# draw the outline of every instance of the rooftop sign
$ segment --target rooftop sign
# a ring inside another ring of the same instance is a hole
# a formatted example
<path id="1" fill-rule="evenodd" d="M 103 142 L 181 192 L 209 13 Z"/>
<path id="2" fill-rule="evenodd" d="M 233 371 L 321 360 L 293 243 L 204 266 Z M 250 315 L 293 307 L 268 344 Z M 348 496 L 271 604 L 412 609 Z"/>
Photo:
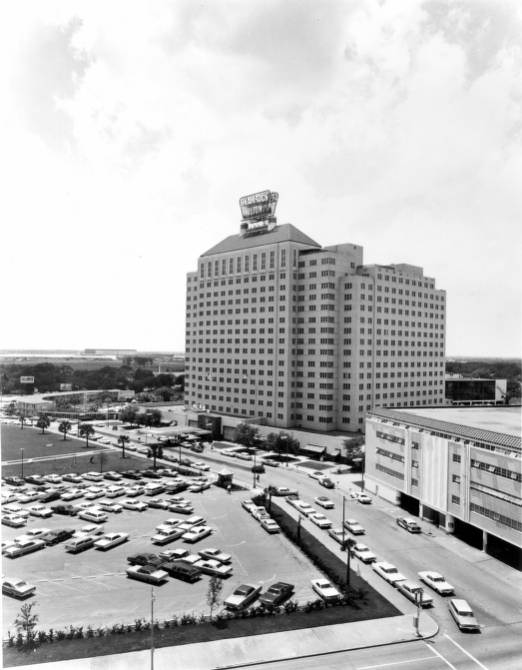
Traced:
<path id="1" fill-rule="evenodd" d="M 278 193 L 268 190 L 245 196 L 240 198 L 239 203 L 243 220 L 247 224 L 258 222 L 275 222 L 275 214 L 278 198 Z"/>

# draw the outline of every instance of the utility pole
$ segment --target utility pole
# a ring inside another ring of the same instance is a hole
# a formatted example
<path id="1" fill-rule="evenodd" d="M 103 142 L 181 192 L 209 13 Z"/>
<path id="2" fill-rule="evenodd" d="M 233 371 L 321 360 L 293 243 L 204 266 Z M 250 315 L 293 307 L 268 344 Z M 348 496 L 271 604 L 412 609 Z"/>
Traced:
<path id="1" fill-rule="evenodd" d="M 150 649 L 151 649 L 150 666 L 151 670 L 154 670 L 154 599 L 155 601 L 154 592 L 154 587 L 151 586 L 151 624 L 150 628 L 151 632 Z"/>
<path id="2" fill-rule="evenodd" d="M 253 476 L 253 488 L 256 488 L 256 453 L 254 450 L 254 462 L 252 470 Z"/>
<path id="3" fill-rule="evenodd" d="M 21 477 L 23 480 L 24 474 L 24 449 L 22 446 L 21 451 Z"/>
<path id="4" fill-rule="evenodd" d="M 423 588 L 419 588 L 415 593 L 415 601 L 417 609 L 417 612 L 414 618 L 416 633 L 417 636 L 420 637 L 420 615 L 422 604 Z"/>

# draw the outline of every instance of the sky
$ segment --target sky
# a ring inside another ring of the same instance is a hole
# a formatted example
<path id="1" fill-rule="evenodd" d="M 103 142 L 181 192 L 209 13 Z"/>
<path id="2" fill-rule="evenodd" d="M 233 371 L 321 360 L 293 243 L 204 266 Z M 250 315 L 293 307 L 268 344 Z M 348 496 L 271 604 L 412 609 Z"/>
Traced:
<path id="1" fill-rule="evenodd" d="M 516 0 L 329 0 L 145 1 L 11 0 L 0 7 L 0 172 L 1 348 L 68 348 L 102 347 L 183 351 L 184 342 L 185 275 L 197 268 L 197 256 L 240 228 L 239 196 L 266 189 L 279 191 L 278 222 L 291 222 L 322 245 L 350 242 L 364 246 L 365 263 L 409 263 L 420 266 L 447 294 L 447 355 L 519 356 L 521 340 L 522 84 L 522 4 Z"/>

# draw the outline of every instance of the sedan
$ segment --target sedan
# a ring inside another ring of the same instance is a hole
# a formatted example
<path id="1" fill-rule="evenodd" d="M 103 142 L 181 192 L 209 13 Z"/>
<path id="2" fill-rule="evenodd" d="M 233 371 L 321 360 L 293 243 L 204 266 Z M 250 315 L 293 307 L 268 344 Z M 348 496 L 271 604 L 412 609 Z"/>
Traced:
<path id="1" fill-rule="evenodd" d="M 78 512 L 78 510 L 74 505 L 61 504 L 60 505 L 56 505 L 52 507 L 53 513 L 60 514 L 70 516 L 75 516 Z"/>
<path id="2" fill-rule="evenodd" d="M 280 527 L 276 521 L 270 518 L 263 518 L 260 522 L 261 527 L 265 530 L 270 534 L 280 533 Z"/>
<path id="3" fill-rule="evenodd" d="M 318 480 L 324 476 L 324 472 L 320 471 L 315 471 L 308 473 L 308 475 L 311 478 Z"/>
<path id="4" fill-rule="evenodd" d="M 187 532 L 183 533 L 182 538 L 185 542 L 194 543 L 208 536 L 212 533 L 212 528 L 205 526 L 199 526 L 193 528 Z"/>
<path id="5" fill-rule="evenodd" d="M 260 597 L 260 603 L 269 608 L 277 606 L 289 598 L 294 593 L 294 586 L 291 584 L 283 582 L 277 582 L 270 586 Z"/>
<path id="6" fill-rule="evenodd" d="M 29 510 L 30 515 L 45 518 L 53 516 L 53 510 L 50 508 L 43 505 L 33 505 Z"/>
<path id="7" fill-rule="evenodd" d="M 129 537 L 129 533 L 119 532 L 112 532 L 104 535 L 99 539 L 94 542 L 94 546 L 96 549 L 104 551 L 110 549 L 126 542 Z"/>
<path id="8" fill-rule="evenodd" d="M 170 503 L 167 510 L 182 514 L 193 514 L 194 510 L 193 506 L 189 503 Z"/>
<path id="9" fill-rule="evenodd" d="M 112 501 L 104 500 L 100 500 L 102 501 L 98 501 L 97 506 L 100 509 L 106 512 L 121 513 L 123 509 L 121 505 Z"/>
<path id="10" fill-rule="evenodd" d="M 66 540 L 72 537 L 75 531 L 71 529 L 55 529 L 42 534 L 38 537 L 48 546 L 51 546 L 57 544 Z"/>
<path id="11" fill-rule="evenodd" d="M 417 573 L 421 581 L 425 583 L 441 595 L 450 595 L 454 594 L 454 587 L 445 580 L 444 576 L 437 572 L 433 571 L 422 571 Z"/>
<path id="12" fill-rule="evenodd" d="M 314 513 L 309 516 L 310 520 L 314 523 L 319 527 L 324 529 L 332 527 L 332 522 L 324 515 L 320 513 Z"/>
<path id="13" fill-rule="evenodd" d="M 221 563 L 230 563 L 232 559 L 231 555 L 224 552 L 219 549 L 213 548 L 206 548 L 197 552 L 202 558 L 207 559 L 217 560 Z"/>
<path id="14" fill-rule="evenodd" d="M 327 602 L 330 602 L 338 600 L 341 598 L 341 593 L 327 580 L 323 578 L 311 580 L 312 588 L 321 598 Z"/>
<path id="15" fill-rule="evenodd" d="M 328 533 L 334 540 L 340 544 L 346 539 L 346 532 L 344 531 L 340 528 L 330 528 L 329 530 L 328 528 Z"/>
<path id="16" fill-rule="evenodd" d="M 177 548 L 179 549 L 165 550 L 159 553 L 159 557 L 167 561 L 173 561 L 181 559 L 185 559 L 189 554 L 189 549 Z"/>
<path id="17" fill-rule="evenodd" d="M 170 501 L 166 499 L 156 498 L 157 499 L 152 499 L 148 501 L 148 506 L 151 508 L 164 509 L 168 509 L 170 504 Z"/>
<path id="18" fill-rule="evenodd" d="M 344 527 L 354 535 L 360 535 L 365 534 L 365 529 L 361 526 L 357 520 L 353 519 L 346 519 L 344 523 Z"/>
<path id="19" fill-rule="evenodd" d="M 17 578 L 4 578 L 2 581 L 2 593 L 9 596 L 22 599 L 32 596 L 36 590 L 37 587 Z"/>
<path id="20" fill-rule="evenodd" d="M 33 474 L 34 475 L 29 475 L 25 477 L 24 478 L 26 482 L 32 484 L 39 485 L 44 481 L 42 476 L 41 475 Z"/>
<path id="21" fill-rule="evenodd" d="M 335 505 L 334 506 L 334 502 L 327 497 L 325 496 L 319 496 L 314 499 L 317 504 L 326 509 L 333 509 Z"/>
<path id="22" fill-rule="evenodd" d="M 106 479 L 112 481 L 119 481 L 122 479 L 122 475 L 116 472 L 112 471 L 108 471 L 103 475 L 104 479 Z"/>
<path id="23" fill-rule="evenodd" d="M 128 487 L 124 488 L 123 494 L 127 496 L 128 497 L 136 497 L 144 493 L 144 488 L 136 485 L 137 486 Z"/>
<path id="24" fill-rule="evenodd" d="M 417 522 L 413 519 L 401 516 L 396 519 L 397 525 L 407 530 L 408 532 L 417 534 L 421 532 L 421 528 Z"/>
<path id="25" fill-rule="evenodd" d="M 88 524 L 75 531 L 73 537 L 82 537 L 86 535 L 100 536 L 104 534 L 104 526 L 98 526 L 94 524 Z"/>
<path id="26" fill-rule="evenodd" d="M 224 600 L 224 606 L 227 608 L 236 610 L 241 609 L 247 606 L 257 598 L 260 592 L 262 587 L 249 584 L 242 584 L 233 591 L 233 593 Z"/>
<path id="27" fill-rule="evenodd" d="M 1 522 L 4 525 L 17 528 L 25 526 L 27 521 L 26 519 L 22 517 L 15 514 L 9 514 L 5 515 L 2 515 Z"/>
<path id="28" fill-rule="evenodd" d="M 395 587 L 400 581 L 405 581 L 406 577 L 399 572 L 396 567 L 391 564 L 386 562 L 381 561 L 379 562 L 374 562 L 372 565 L 373 570 L 389 583 Z"/>
<path id="29" fill-rule="evenodd" d="M 77 489 L 73 488 L 60 495 L 60 498 L 65 501 L 68 501 L 80 498 L 84 495 L 84 491 L 80 489 Z"/>
<path id="30" fill-rule="evenodd" d="M 408 580 L 400 582 L 397 586 L 398 590 L 412 602 L 417 604 L 417 598 L 421 597 L 420 603 L 422 607 L 429 607 L 433 606 L 433 599 L 430 595 L 425 593 L 421 585 L 415 582 Z"/>
<path id="31" fill-rule="evenodd" d="M 127 557 L 127 561 L 128 561 L 130 565 L 137 565 L 141 566 L 146 565 L 153 565 L 159 568 L 165 559 L 165 557 L 160 554 L 159 558 L 158 555 L 149 553 L 143 553 L 132 555 Z"/>
<path id="32" fill-rule="evenodd" d="M 102 481 L 103 477 L 104 476 L 100 473 L 94 472 L 88 472 L 84 474 L 83 475 L 83 479 L 90 481 L 93 481 L 97 482 Z"/>
<path id="33" fill-rule="evenodd" d="M 151 565 L 139 566 L 135 565 L 127 568 L 126 573 L 128 577 L 134 579 L 157 585 L 164 583 L 167 579 L 168 575 L 166 571 Z"/>
<path id="34" fill-rule="evenodd" d="M 25 555 L 44 548 L 46 543 L 38 539 L 26 539 L 28 540 L 23 540 L 13 546 L 9 547 L 5 550 L 4 555 L 9 558 L 14 558 Z"/>
<path id="35" fill-rule="evenodd" d="M 12 514 L 25 518 L 29 517 L 29 511 L 18 505 L 14 503 L 9 503 L 11 504 L 4 505 L 2 510 L 3 514 L 13 515 Z"/>
<path id="36" fill-rule="evenodd" d="M 250 513 L 252 513 L 252 509 L 256 507 L 255 503 L 251 500 L 242 500 L 241 504 L 243 508 L 244 509 Z"/>
<path id="37" fill-rule="evenodd" d="M 148 507 L 147 503 L 140 501 L 132 500 L 128 499 L 124 499 L 121 503 L 124 509 L 136 511 L 141 511 L 139 512 L 145 511 Z"/>
<path id="38" fill-rule="evenodd" d="M 212 575 L 210 576 L 227 577 L 232 574 L 232 566 L 223 564 L 217 560 L 209 559 L 202 559 L 194 563 L 194 567 L 200 570 L 201 573 Z"/>
<path id="39" fill-rule="evenodd" d="M 370 504 L 373 502 L 372 501 L 371 497 L 364 493 L 359 493 L 357 497 L 357 501 L 362 504 Z"/>
<path id="40" fill-rule="evenodd" d="M 351 548 L 353 555 L 363 562 L 367 564 L 375 562 L 377 559 L 376 555 L 365 545 L 361 543 L 355 543 Z"/>
<path id="41" fill-rule="evenodd" d="M 126 490 L 123 486 L 119 485 L 111 485 L 113 486 L 109 486 L 106 490 L 106 496 L 109 498 L 115 498 L 125 494 Z"/>
<path id="42" fill-rule="evenodd" d="M 161 545 L 169 543 L 177 539 L 182 536 L 184 531 L 173 527 L 166 527 L 168 528 L 158 530 L 155 535 L 153 535 L 151 539 L 152 543 Z"/>
<path id="43" fill-rule="evenodd" d="M 36 491 L 32 490 L 34 491 L 30 491 L 22 493 L 18 496 L 18 501 L 22 503 L 27 503 L 32 502 L 39 499 L 40 494 Z"/>
<path id="44" fill-rule="evenodd" d="M 63 475 L 62 480 L 74 483 L 81 483 L 84 479 L 79 475 L 72 473 L 71 474 L 67 474 Z"/>
<path id="45" fill-rule="evenodd" d="M 302 513 L 306 516 L 310 516 L 310 515 L 315 513 L 316 511 L 309 503 L 303 502 L 301 502 L 295 505 L 295 506 L 298 511 Z"/>
<path id="46" fill-rule="evenodd" d="M 194 462 L 193 467 L 203 471 L 209 471 L 210 469 L 209 465 L 205 463 L 202 461 L 196 461 L 198 462 Z"/>

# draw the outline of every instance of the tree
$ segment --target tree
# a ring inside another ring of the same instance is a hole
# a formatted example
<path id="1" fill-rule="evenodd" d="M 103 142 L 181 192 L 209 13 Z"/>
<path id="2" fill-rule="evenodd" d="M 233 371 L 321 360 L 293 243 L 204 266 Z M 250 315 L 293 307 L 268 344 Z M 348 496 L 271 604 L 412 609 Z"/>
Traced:
<path id="1" fill-rule="evenodd" d="M 174 390 L 167 386 L 161 386 L 156 389 L 156 394 L 165 402 L 171 401 L 175 394 Z"/>
<path id="2" fill-rule="evenodd" d="M 149 448 L 149 457 L 153 457 L 153 468 L 156 469 L 156 458 L 163 458 L 163 449 L 162 445 L 158 444 L 152 444 Z"/>
<path id="3" fill-rule="evenodd" d="M 267 445 L 269 449 L 276 452 L 280 455 L 283 453 L 287 454 L 290 453 L 294 454 L 298 452 L 300 447 L 300 442 L 289 434 L 281 431 L 278 433 L 271 433 L 267 435 Z"/>
<path id="4" fill-rule="evenodd" d="M 34 629 L 35 629 L 39 619 L 39 615 L 33 612 L 33 608 L 37 605 L 36 601 L 23 604 L 14 622 L 17 632 L 25 636 L 27 646 L 31 646 L 32 642 L 35 638 Z"/>
<path id="5" fill-rule="evenodd" d="M 241 444 L 250 449 L 255 445 L 258 440 L 258 428 L 250 424 L 246 423 L 240 423 L 235 430 L 235 441 Z"/>
<path id="6" fill-rule="evenodd" d="M 135 408 L 129 405 L 129 406 L 124 407 L 120 414 L 120 420 L 124 422 L 132 424 L 136 421 L 137 412 Z"/>
<path id="7" fill-rule="evenodd" d="M 50 425 L 50 421 L 46 414 L 40 414 L 36 424 L 36 426 L 42 430 L 42 434 L 44 434 L 47 427 L 48 429 Z"/>
<path id="8" fill-rule="evenodd" d="M 89 443 L 89 437 L 91 437 L 95 432 L 95 431 L 92 425 L 88 424 L 82 424 L 79 428 L 79 433 L 81 437 L 85 437 L 86 441 L 86 446 L 88 449 Z"/>
<path id="9" fill-rule="evenodd" d="M 58 427 L 59 432 L 63 433 L 63 439 L 65 442 L 67 433 L 72 429 L 72 423 L 66 420 L 60 423 Z"/>
<path id="10" fill-rule="evenodd" d="M 106 451 L 99 452 L 100 474 L 101 472 L 102 474 L 104 464 L 107 462 L 108 456 Z"/>
<path id="11" fill-rule="evenodd" d="M 22 413 L 20 413 L 19 416 L 19 420 L 21 427 L 22 431 L 24 426 L 24 425 L 26 421 L 26 416 Z"/>
<path id="12" fill-rule="evenodd" d="M 122 448 L 122 458 L 125 458 L 125 445 L 130 441 L 129 437 L 125 435 L 121 435 L 118 439 L 118 443 Z"/>
<path id="13" fill-rule="evenodd" d="M 218 606 L 220 601 L 220 595 L 222 590 L 223 584 L 222 579 L 216 576 L 212 576 L 209 581 L 208 589 L 207 594 L 207 602 L 209 606 L 210 610 L 210 616 L 212 617 L 213 612 L 214 608 Z"/>
<path id="14" fill-rule="evenodd" d="M 348 464 L 352 463 L 354 459 L 360 459 L 363 454 L 363 448 L 365 440 L 363 436 L 358 437 L 344 440 L 343 445 L 346 460 Z"/>

